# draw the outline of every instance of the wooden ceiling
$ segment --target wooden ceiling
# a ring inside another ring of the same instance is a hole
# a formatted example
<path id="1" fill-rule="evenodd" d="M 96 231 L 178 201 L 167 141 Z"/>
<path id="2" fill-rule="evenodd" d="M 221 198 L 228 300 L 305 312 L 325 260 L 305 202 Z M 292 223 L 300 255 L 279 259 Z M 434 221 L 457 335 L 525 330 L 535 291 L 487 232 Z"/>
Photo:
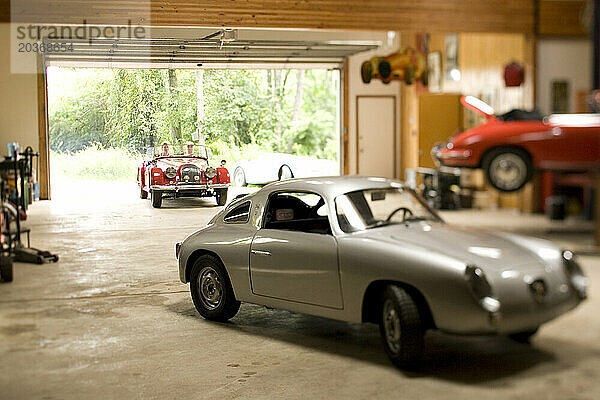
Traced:
<path id="1" fill-rule="evenodd" d="M 42 24 L 81 24 L 85 19 L 87 24 L 122 25 L 127 23 L 156 26 L 188 26 L 316 29 L 442 32 L 515 32 L 532 33 L 534 29 L 535 0 L 309 0 L 152 0 L 147 1 L 131 0 L 13 0 L 12 9 L 8 8 L 8 1 L 4 0 L 0 6 L 0 22 L 8 22 L 12 18 L 13 22 Z"/>

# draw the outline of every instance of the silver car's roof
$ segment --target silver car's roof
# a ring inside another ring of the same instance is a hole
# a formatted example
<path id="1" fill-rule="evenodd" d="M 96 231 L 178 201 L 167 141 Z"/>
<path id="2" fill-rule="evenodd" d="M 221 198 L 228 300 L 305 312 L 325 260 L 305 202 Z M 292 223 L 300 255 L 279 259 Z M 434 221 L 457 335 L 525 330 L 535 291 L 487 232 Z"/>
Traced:
<path id="1" fill-rule="evenodd" d="M 402 183 L 385 178 L 347 175 L 343 176 L 321 177 L 292 179 L 269 184 L 263 187 L 262 192 L 267 191 L 271 192 L 283 190 L 306 191 L 312 191 L 320 193 L 329 198 L 334 198 L 339 195 L 360 190 L 386 188 L 393 186 L 400 188 L 403 187 Z"/>

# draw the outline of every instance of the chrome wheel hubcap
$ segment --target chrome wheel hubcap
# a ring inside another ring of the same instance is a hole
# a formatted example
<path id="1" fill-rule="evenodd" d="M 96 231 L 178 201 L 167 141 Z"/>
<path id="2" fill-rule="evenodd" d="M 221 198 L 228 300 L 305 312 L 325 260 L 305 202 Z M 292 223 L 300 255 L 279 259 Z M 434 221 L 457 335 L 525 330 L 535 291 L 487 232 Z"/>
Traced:
<path id="1" fill-rule="evenodd" d="M 198 282 L 197 281 L 201 300 L 203 304 L 207 309 L 214 310 L 220 305 L 223 295 L 223 287 L 218 274 L 214 268 L 210 267 L 204 267 L 199 275 Z"/>
<path id="2" fill-rule="evenodd" d="M 383 324 L 386 342 L 391 351 L 395 353 L 399 352 L 401 345 L 401 331 L 400 320 L 397 309 L 394 305 L 391 300 L 386 300 L 384 304 L 383 311 Z"/>
<path id="3" fill-rule="evenodd" d="M 501 188 L 508 190 L 517 188 L 526 177 L 526 172 L 527 168 L 525 163 L 522 158 L 515 154 L 509 153 L 498 155 L 491 163 L 490 166 L 490 174 L 494 182 Z"/>

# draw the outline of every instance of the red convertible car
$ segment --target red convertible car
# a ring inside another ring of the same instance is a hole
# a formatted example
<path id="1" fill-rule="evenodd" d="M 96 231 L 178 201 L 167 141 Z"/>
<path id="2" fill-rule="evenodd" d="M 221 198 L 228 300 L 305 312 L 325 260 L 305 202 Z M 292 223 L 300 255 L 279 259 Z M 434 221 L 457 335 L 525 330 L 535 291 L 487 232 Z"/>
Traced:
<path id="1" fill-rule="evenodd" d="M 150 148 L 147 154 L 149 161 L 144 161 L 138 168 L 137 181 L 140 188 L 140 195 L 141 199 L 151 198 L 153 207 L 160 208 L 164 197 L 178 198 L 183 197 L 215 197 L 218 205 L 224 205 L 227 199 L 227 192 L 230 185 L 230 178 L 228 170 L 222 165 L 215 167 L 210 166 L 208 161 L 211 156 L 210 149 L 203 146 L 188 144 L 184 146 L 186 150 L 177 149 L 167 143 L 163 143 L 159 148 Z"/>
<path id="2" fill-rule="evenodd" d="M 514 110 L 502 115 L 495 115 L 492 107 L 472 96 L 462 96 L 461 103 L 466 107 L 486 117 L 486 121 L 481 125 L 457 134 L 446 143 L 435 146 L 431 153 L 442 165 L 455 167 L 482 168 L 489 183 L 498 190 L 508 192 L 518 190 L 530 180 L 534 170 L 585 171 L 600 167 L 600 114 L 556 114 L 545 117 L 536 112 Z"/>

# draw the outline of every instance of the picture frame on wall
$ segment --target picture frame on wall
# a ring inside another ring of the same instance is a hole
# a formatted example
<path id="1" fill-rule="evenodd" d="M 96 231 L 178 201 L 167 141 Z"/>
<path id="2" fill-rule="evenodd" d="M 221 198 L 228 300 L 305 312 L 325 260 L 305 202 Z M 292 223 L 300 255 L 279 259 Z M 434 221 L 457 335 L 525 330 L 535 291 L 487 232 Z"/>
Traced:
<path id="1" fill-rule="evenodd" d="M 460 73 L 458 61 L 459 56 L 458 51 L 459 44 L 458 43 L 458 34 L 447 34 L 445 37 L 445 49 L 444 72 L 444 77 L 446 80 L 459 81 L 460 79 Z"/>
<path id="2" fill-rule="evenodd" d="M 569 88 L 569 80 L 559 79 L 561 80 L 552 80 L 552 104 L 551 113 L 570 113 Z"/>
<path id="3" fill-rule="evenodd" d="M 428 83 L 429 91 L 433 93 L 438 93 L 442 91 L 441 53 L 440 51 L 435 51 L 427 54 L 428 74 Z"/>

